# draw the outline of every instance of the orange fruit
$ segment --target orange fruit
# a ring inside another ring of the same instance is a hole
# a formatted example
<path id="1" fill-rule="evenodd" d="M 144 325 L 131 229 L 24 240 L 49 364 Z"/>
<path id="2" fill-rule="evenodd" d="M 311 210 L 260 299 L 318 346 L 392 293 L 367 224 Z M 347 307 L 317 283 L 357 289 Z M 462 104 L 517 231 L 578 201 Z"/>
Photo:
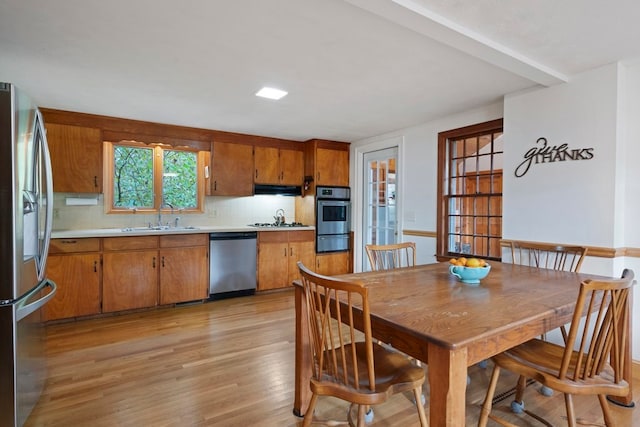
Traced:
<path id="1" fill-rule="evenodd" d="M 462 257 L 458 258 L 459 265 L 465 266 L 467 263 L 467 259 L 465 257 Z"/>
<path id="2" fill-rule="evenodd" d="M 481 260 L 480 260 L 476 258 L 471 258 L 467 260 L 466 265 L 468 267 L 474 268 L 481 267 L 482 265 Z"/>

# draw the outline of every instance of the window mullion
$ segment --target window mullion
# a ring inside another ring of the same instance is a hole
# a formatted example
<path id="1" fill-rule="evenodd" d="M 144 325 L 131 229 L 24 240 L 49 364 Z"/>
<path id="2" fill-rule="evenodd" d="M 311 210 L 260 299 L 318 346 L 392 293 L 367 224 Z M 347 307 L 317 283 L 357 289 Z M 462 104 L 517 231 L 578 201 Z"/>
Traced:
<path id="1" fill-rule="evenodd" d="M 163 200 L 163 149 L 157 145 L 154 149 L 154 173 L 153 171 L 154 179 L 154 209 L 160 211 L 162 206 Z"/>

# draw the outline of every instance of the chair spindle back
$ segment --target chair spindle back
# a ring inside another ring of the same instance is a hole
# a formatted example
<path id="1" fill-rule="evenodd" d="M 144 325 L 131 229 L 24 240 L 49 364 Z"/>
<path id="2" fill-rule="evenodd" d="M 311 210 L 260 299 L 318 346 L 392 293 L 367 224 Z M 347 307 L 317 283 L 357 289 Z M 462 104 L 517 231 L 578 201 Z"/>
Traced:
<path id="1" fill-rule="evenodd" d="M 365 248 L 373 271 L 383 270 L 387 270 L 404 267 L 410 267 L 416 265 L 416 247 L 414 242 L 404 242 L 402 243 L 383 245 L 366 245 Z"/>
<path id="2" fill-rule="evenodd" d="M 370 321 L 367 289 L 361 282 L 350 282 L 319 275 L 307 269 L 302 263 L 298 262 L 302 282 L 306 297 L 306 306 L 311 350 L 313 358 L 313 376 L 318 380 L 331 379 L 337 383 L 358 390 L 366 389 L 374 390 L 375 382 L 373 355 L 373 344 Z M 362 319 L 362 324 L 355 324 L 358 318 Z M 357 358 L 361 351 L 366 357 Z M 355 316 L 356 311 L 361 312 L 362 316 Z M 366 359 L 366 365 L 358 361 Z"/>

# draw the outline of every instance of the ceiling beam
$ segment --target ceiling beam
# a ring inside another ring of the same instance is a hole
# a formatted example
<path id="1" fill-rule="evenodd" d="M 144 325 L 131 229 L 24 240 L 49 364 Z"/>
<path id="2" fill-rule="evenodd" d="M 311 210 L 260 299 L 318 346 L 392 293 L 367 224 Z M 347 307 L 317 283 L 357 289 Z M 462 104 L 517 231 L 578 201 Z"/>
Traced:
<path id="1" fill-rule="evenodd" d="M 411 0 L 345 0 L 345 1 L 397 24 L 505 70 L 545 86 L 550 86 L 569 81 L 569 77 L 553 69 L 488 38 L 435 13 L 418 2 Z"/>

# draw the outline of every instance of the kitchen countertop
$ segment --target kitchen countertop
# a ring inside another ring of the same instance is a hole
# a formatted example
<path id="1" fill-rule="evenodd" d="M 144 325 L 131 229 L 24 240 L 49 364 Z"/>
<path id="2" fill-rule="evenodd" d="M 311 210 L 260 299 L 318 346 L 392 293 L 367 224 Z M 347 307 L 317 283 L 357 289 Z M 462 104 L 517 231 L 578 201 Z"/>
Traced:
<path id="1" fill-rule="evenodd" d="M 313 226 L 260 227 L 246 226 L 188 226 L 184 227 L 159 229 L 150 229 L 146 227 L 124 228 L 79 229 L 71 230 L 54 230 L 51 237 L 55 239 L 60 238 L 80 238 L 103 237 L 123 237 L 153 235 L 182 234 L 190 234 L 220 232 L 234 232 L 257 231 L 261 232 L 284 231 L 294 231 L 315 230 Z"/>

